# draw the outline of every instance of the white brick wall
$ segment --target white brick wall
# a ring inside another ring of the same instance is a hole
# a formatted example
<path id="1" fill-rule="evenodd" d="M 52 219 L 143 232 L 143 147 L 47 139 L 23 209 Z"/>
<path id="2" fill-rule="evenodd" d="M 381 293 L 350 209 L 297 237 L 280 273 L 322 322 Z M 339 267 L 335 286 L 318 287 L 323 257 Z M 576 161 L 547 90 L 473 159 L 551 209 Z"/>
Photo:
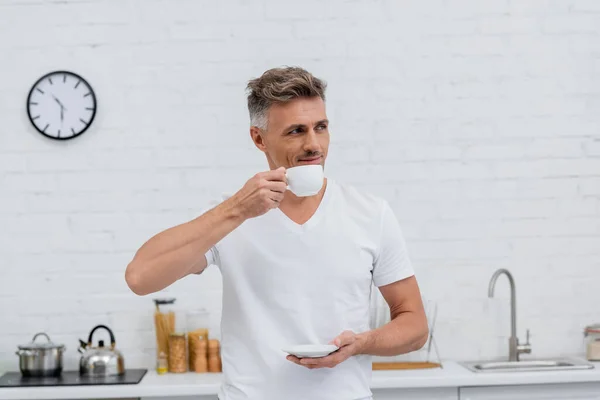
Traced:
<path id="1" fill-rule="evenodd" d="M 442 357 L 456 360 L 505 356 L 509 327 L 508 286 L 503 278 L 493 300 L 486 298 L 489 278 L 496 268 L 508 267 L 516 277 L 520 338 L 531 327 L 534 357 L 582 353 L 582 327 L 599 320 L 600 238 L 600 2 L 593 0 L 395 1 L 373 0 L 290 3 L 278 1 L 96 0 L 82 1 L 0 0 L 0 88 L 0 370 L 17 369 L 16 347 L 41 330 L 67 345 L 67 368 L 76 367 L 78 338 L 84 338 L 95 324 L 106 323 L 113 327 L 128 366 L 153 366 L 152 296 L 141 298 L 129 293 L 123 278 L 125 266 L 141 243 L 158 231 L 191 218 L 223 191 L 237 189 L 254 171 L 265 168 L 264 158 L 250 143 L 244 93 L 245 82 L 271 66 L 300 64 L 328 81 L 332 139 L 328 175 L 384 196 L 393 206 L 403 226 L 426 296 L 441 301 L 436 333 Z M 85 75 L 98 93 L 99 111 L 92 129 L 77 140 L 58 144 L 39 135 L 30 127 L 23 107 L 28 90 L 39 76 L 59 67 Z M 211 311 L 213 333 L 218 334 L 221 281 L 216 269 L 180 282 L 165 290 L 184 308 L 208 307 Z"/>

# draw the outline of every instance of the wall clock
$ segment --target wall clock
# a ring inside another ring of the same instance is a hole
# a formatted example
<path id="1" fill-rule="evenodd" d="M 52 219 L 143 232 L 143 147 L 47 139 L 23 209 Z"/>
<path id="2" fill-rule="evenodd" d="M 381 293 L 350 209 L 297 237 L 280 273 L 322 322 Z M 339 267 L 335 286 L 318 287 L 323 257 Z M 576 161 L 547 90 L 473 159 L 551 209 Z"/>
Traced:
<path id="1" fill-rule="evenodd" d="M 27 101 L 27 111 L 29 119 L 38 132 L 52 139 L 61 140 L 72 139 L 82 134 L 88 129 L 95 117 L 97 104 L 95 94 L 92 88 L 86 80 L 73 72 L 65 71 L 53 71 L 39 78 L 30 90 Z"/>

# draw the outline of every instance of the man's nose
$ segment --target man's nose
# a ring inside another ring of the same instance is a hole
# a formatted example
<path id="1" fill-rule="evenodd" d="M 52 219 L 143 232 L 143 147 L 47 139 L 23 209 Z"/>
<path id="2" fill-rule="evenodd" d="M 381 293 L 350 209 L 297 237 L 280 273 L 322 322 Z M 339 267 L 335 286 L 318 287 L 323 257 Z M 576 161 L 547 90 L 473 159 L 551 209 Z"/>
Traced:
<path id="1" fill-rule="evenodd" d="M 312 129 L 310 129 L 310 130 L 305 137 L 304 146 L 303 146 L 305 151 L 308 152 L 320 152 L 321 150 L 320 144 L 318 140 L 316 132 Z"/>

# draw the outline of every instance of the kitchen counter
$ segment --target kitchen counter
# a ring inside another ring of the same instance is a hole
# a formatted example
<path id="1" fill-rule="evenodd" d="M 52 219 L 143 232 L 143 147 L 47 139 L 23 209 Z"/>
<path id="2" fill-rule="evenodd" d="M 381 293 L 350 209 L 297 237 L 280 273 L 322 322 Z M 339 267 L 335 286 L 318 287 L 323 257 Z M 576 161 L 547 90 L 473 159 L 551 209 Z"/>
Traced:
<path id="1" fill-rule="evenodd" d="M 390 371 L 373 371 L 371 389 L 396 389 L 450 387 L 462 387 L 507 385 L 594 382 L 600 382 L 600 363 L 594 363 L 595 368 L 590 370 L 558 371 L 491 373 L 474 373 L 455 362 L 445 362 L 443 368 L 433 369 Z M 135 385 L 78 386 L 64 387 L 0 388 L 0 399 L 12 400 L 19 399 L 61 399 L 138 398 L 167 397 L 216 395 L 222 379 L 222 374 L 198 374 L 194 373 L 158 375 L 150 369 L 140 383 Z"/>
<path id="2" fill-rule="evenodd" d="M 587 382 L 600 382 L 600 363 L 593 363 L 596 368 L 587 370 L 577 370 L 522 372 L 512 372 L 476 373 L 469 370 L 455 362 L 445 362 L 442 369 L 405 370 L 401 371 L 373 371 L 371 389 L 406 388 L 460 387 L 508 385 Z"/>

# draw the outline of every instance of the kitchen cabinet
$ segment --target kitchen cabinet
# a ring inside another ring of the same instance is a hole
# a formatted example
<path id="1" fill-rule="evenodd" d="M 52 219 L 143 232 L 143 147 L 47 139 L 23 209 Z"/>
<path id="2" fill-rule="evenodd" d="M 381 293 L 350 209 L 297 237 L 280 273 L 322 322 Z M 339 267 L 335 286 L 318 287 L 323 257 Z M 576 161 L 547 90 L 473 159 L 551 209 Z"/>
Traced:
<path id="1" fill-rule="evenodd" d="M 394 388 L 392 389 L 373 389 L 373 400 L 458 400 L 458 388 L 429 388 L 401 389 Z M 218 400 L 217 396 L 206 395 L 208 396 L 193 396 L 177 397 L 176 400 Z M 142 398 L 142 400 L 173 400 L 173 397 L 149 397 L 147 398 Z"/>
<path id="2" fill-rule="evenodd" d="M 218 399 L 217 395 L 200 395 L 198 396 L 179 396 L 157 397 L 143 397 L 139 400 L 195 400 L 218 400 Z"/>
<path id="3" fill-rule="evenodd" d="M 373 389 L 373 400 L 458 400 L 458 388 L 417 388 L 403 389 L 399 388 L 387 389 Z"/>
<path id="4" fill-rule="evenodd" d="M 405 371 L 378 371 L 373 373 L 372 388 L 373 400 L 600 400 L 600 363 L 595 363 L 595 368 L 590 370 L 557 371 L 541 371 L 537 373 L 516 373 L 483 374 L 473 373 L 454 362 L 446 362 L 444 369 Z M 0 388 L 0 400 L 35 399 L 89 399 L 154 400 L 218 400 L 216 394 L 222 381 L 222 374 L 171 374 L 159 375 L 149 370 L 143 380 L 137 385 L 107 385 L 94 387 L 84 386 L 77 387 L 21 388 Z"/>
<path id="5" fill-rule="evenodd" d="M 491 386 L 460 388 L 460 400 L 503 400 L 507 399 L 514 400 L 600 400 L 600 383 L 596 382 L 586 382 L 582 383 L 541 384 L 502 386 Z"/>
<path id="6" fill-rule="evenodd" d="M 392 389 L 376 389 L 372 390 L 373 394 L 373 400 L 458 400 L 458 388 L 430 388 L 400 389 L 394 388 Z M 176 400 L 217 400 L 217 395 L 213 396 L 193 396 L 177 397 Z M 174 397 L 152 397 L 150 398 L 142 398 L 142 400 L 172 400 Z"/>

